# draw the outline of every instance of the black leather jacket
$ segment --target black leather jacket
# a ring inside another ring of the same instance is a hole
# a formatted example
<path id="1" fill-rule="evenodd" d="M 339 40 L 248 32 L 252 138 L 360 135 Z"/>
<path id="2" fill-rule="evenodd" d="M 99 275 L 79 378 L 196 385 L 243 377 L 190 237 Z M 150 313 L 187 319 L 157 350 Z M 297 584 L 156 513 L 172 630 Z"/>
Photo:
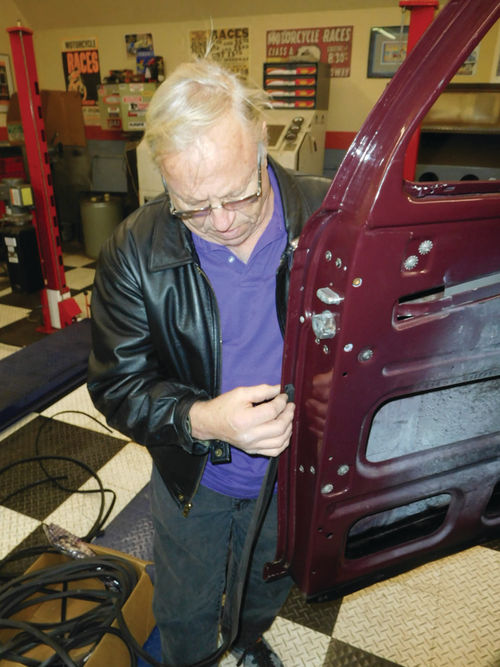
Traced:
<path id="1" fill-rule="evenodd" d="M 115 233 L 103 246 L 98 263 L 92 297 L 92 350 L 89 361 L 88 389 L 96 406 L 114 428 L 147 447 L 167 487 L 180 506 L 188 511 L 205 467 L 209 446 L 191 438 L 186 418 L 193 402 L 215 396 L 219 393 L 221 348 L 218 310 L 214 293 L 199 264 L 190 233 L 183 223 L 170 215 L 166 197 L 162 196 L 145 204 L 119 225 Z M 289 241 L 277 272 L 276 297 L 279 322 L 284 332 L 290 261 L 293 250 L 289 242 L 298 236 L 308 218 L 321 204 L 329 185 L 328 179 L 296 174 L 284 169 L 268 158 L 279 183 Z"/>

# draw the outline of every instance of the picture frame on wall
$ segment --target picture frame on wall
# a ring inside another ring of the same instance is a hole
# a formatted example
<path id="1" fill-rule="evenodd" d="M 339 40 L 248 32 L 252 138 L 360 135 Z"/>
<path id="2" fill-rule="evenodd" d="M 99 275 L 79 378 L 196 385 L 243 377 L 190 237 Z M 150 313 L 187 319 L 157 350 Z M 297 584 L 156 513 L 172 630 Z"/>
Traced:
<path id="1" fill-rule="evenodd" d="M 490 81 L 496 83 L 500 83 L 500 34 L 499 34 L 495 50 L 494 51 Z"/>
<path id="2" fill-rule="evenodd" d="M 383 27 L 372 27 L 370 31 L 370 36 L 369 51 L 367 73 L 367 78 L 391 78 L 395 73 L 400 65 L 406 57 L 408 34 L 408 26 L 385 26 Z"/>
<path id="3" fill-rule="evenodd" d="M 0 53 L 0 106 L 8 106 L 9 100 L 13 92 L 13 81 L 9 55 Z"/>

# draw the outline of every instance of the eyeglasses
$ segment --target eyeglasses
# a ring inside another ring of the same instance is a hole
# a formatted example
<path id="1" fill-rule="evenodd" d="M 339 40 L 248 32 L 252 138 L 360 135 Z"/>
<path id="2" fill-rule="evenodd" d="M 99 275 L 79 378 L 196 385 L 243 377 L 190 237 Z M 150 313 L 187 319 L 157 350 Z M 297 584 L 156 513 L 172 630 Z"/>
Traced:
<path id="1" fill-rule="evenodd" d="M 262 194 L 261 156 L 259 154 L 257 167 L 258 173 L 258 177 L 257 192 L 237 199 L 221 201 L 219 205 L 213 206 L 211 205 L 199 208 L 187 210 L 177 209 L 174 207 L 169 195 L 166 183 L 162 176 L 163 183 L 169 202 L 170 213 L 182 220 L 191 219 L 199 219 L 207 217 L 215 210 L 223 208 L 229 211 L 238 211 L 258 201 Z"/>

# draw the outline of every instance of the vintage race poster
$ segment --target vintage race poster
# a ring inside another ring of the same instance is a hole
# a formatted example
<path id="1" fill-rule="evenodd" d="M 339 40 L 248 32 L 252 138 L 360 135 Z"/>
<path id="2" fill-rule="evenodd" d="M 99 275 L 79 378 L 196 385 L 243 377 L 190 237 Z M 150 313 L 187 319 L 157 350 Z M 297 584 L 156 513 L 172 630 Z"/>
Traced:
<path id="1" fill-rule="evenodd" d="M 480 46 L 477 46 L 467 58 L 459 69 L 456 74 L 459 75 L 472 76 L 476 74 L 477 70 L 477 62 L 478 64 Z"/>
<path id="2" fill-rule="evenodd" d="M 12 94 L 13 90 L 12 76 L 10 66 L 10 60 L 8 54 L 0 54 L 0 107 L 8 107 L 10 95 Z"/>
<path id="3" fill-rule="evenodd" d="M 138 49 L 147 49 L 153 51 L 153 38 L 151 33 L 142 33 L 140 34 L 126 34 L 125 37 L 126 48 L 127 54 L 136 57 Z"/>
<path id="4" fill-rule="evenodd" d="M 101 81 L 100 74 L 99 56 L 98 52 L 96 39 L 84 39 L 80 40 L 68 40 L 64 42 L 62 55 L 63 67 L 67 91 L 76 91 L 80 94 L 83 106 L 92 106 L 97 104 L 98 96 L 98 87 Z"/>
<path id="5" fill-rule="evenodd" d="M 204 57 L 209 53 L 211 58 L 215 61 L 219 62 L 232 71 L 246 78 L 249 73 L 249 28 L 241 27 L 243 28 L 227 28 L 207 30 L 190 31 L 190 39 L 191 51 L 195 56 Z"/>
<path id="6" fill-rule="evenodd" d="M 328 63 L 332 77 L 350 77 L 351 62 L 353 26 L 338 26 L 334 27 L 308 28 L 279 30 L 271 30 L 266 32 L 266 60 L 291 60 L 295 58 L 303 60 L 311 60 Z"/>

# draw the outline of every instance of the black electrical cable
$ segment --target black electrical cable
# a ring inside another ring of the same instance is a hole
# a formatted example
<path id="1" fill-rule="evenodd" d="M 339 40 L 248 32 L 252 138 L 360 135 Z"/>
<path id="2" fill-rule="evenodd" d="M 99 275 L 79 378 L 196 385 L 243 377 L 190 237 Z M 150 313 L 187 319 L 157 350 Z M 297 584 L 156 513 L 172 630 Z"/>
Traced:
<path id="1" fill-rule="evenodd" d="M 28 572 L 0 587 L 0 627 L 18 628 L 22 631 L 5 644 L 0 644 L 0 659 L 6 658 L 31 667 L 58 667 L 62 664 L 68 667 L 81 667 L 105 634 L 114 634 L 126 645 L 130 658 L 130 667 L 136 667 L 138 655 L 154 667 L 170 667 L 150 656 L 136 641 L 125 622 L 121 609 L 137 582 L 137 575 L 130 562 L 115 556 L 80 558 L 61 566 Z M 249 528 L 233 588 L 227 592 L 227 598 L 222 621 L 223 645 L 211 655 L 189 667 L 203 667 L 212 664 L 228 650 L 236 635 L 245 579 L 254 545 L 273 489 L 277 470 L 277 459 L 271 459 Z M 50 475 L 42 464 L 49 460 L 66 460 L 85 468 L 97 481 L 99 488 L 93 491 L 101 493 L 101 507 L 98 518 L 85 541 L 97 534 L 98 527 L 103 525 L 110 513 L 112 506 L 103 519 L 104 494 L 107 490 L 113 493 L 113 505 L 116 497 L 112 491 L 104 488 L 97 474 L 86 464 L 70 457 L 38 455 L 12 464 L 1 470 L 0 474 L 26 461 L 37 461 L 48 479 L 65 491 L 82 492 L 61 486 L 60 479 Z M 61 620 L 56 623 L 27 623 L 4 618 L 26 609 L 33 604 L 40 604 L 42 600 L 52 602 L 59 599 L 61 606 Z M 95 607 L 75 618 L 66 619 L 66 602 L 71 598 L 95 602 Z M 72 590 L 66 585 L 71 581 L 77 581 L 85 577 L 102 580 L 107 590 Z M 53 647 L 54 654 L 42 662 L 25 658 L 24 653 L 40 643 Z M 90 646 L 84 658 L 78 657 L 78 664 L 69 656 L 68 651 Z M 53 590 L 54 577 L 61 590 Z M 0 563 L 0 568 L 12 558 L 9 556 Z M 23 552 L 31 554 L 39 549 L 30 549 Z M 58 550 L 49 548 L 44 550 L 53 553 Z M 37 452 L 41 427 L 36 442 Z M 116 621 L 118 629 L 111 626 Z"/>
<path id="2" fill-rule="evenodd" d="M 91 530 L 87 535 L 82 538 L 85 541 L 90 541 L 98 534 L 107 520 L 114 506 L 116 499 L 116 494 L 110 489 L 104 490 L 112 494 L 112 501 L 105 515 L 103 517 L 104 507 L 104 496 L 102 493 L 102 485 L 94 472 L 93 475 L 98 482 L 100 489 L 91 489 L 87 490 L 68 488 L 60 483 L 60 478 L 51 476 L 41 461 L 40 466 L 46 475 L 59 489 L 69 493 L 90 494 L 101 491 L 101 504 L 98 518 Z M 113 430 L 93 416 L 83 411 L 75 410 L 63 410 L 55 413 L 49 417 L 47 421 L 43 422 L 40 426 L 35 441 L 35 451 L 38 456 L 40 452 L 39 448 L 42 431 L 50 424 L 52 424 L 56 417 L 65 414 L 80 414 L 90 419 L 112 434 Z"/>
<path id="3" fill-rule="evenodd" d="M 128 561 L 112 556 L 95 558 L 84 558 L 58 567 L 57 584 L 81 579 L 85 573 L 90 577 L 102 579 L 107 585 L 107 592 L 99 590 L 93 599 L 96 604 L 96 608 L 73 619 L 61 618 L 61 624 L 35 624 L 35 631 L 49 635 L 55 650 L 54 657 L 42 664 L 48 667 L 52 660 L 62 656 L 70 650 L 88 645 L 80 642 L 93 643 L 82 662 L 62 662 L 71 667 L 81 667 L 105 634 L 111 632 L 117 635 L 125 645 L 130 657 L 130 667 L 137 667 L 137 655 L 154 667 L 170 667 L 150 656 L 138 643 L 129 630 L 122 613 L 122 606 L 132 591 L 137 580 L 134 568 Z M 231 645 L 236 634 L 244 582 L 254 543 L 274 485 L 277 459 L 272 459 L 270 463 L 249 530 L 240 562 L 234 589 L 227 592 L 231 599 L 227 601 L 223 619 L 224 643 L 215 653 L 190 667 L 199 667 L 214 663 Z M 26 608 L 26 599 L 36 600 L 36 592 L 42 591 L 43 599 L 58 600 L 68 599 L 71 589 L 50 592 L 53 574 L 46 571 L 32 571 L 15 579 L 10 585 L 15 587 L 13 592 L 6 586 L 0 588 L 0 617 L 5 607 L 11 615 Z M 23 654 L 33 646 L 33 639 L 23 645 L 24 636 L 16 636 L 15 640 L 0 648 L 0 658 L 14 659 L 22 664 Z M 93 596 L 93 592 L 86 589 L 84 593 L 77 591 L 74 596 L 78 598 Z M 28 667 L 43 667 L 41 663 L 35 663 Z M 118 631 L 111 626 L 115 620 L 118 626 Z M 59 644 L 64 637 L 67 642 Z M 0 618 L 0 628 L 4 621 Z"/>
<path id="4" fill-rule="evenodd" d="M 99 477 L 92 468 L 83 462 L 70 457 L 59 455 L 40 455 L 18 460 L 11 463 L 0 470 L 1 475 L 18 466 L 30 462 L 61 461 L 66 461 L 79 466 L 84 469 L 96 480 L 99 488 L 90 490 L 68 489 L 64 490 L 76 493 L 93 493 L 100 492 L 101 496 L 101 502 L 98 517 L 89 533 L 83 538 L 83 541 L 91 541 L 98 533 L 109 516 L 114 506 L 116 499 L 116 493 L 111 489 L 105 489 Z M 105 493 L 110 493 L 112 496 L 110 506 L 105 513 Z M 4 499 L 1 499 L 0 504 L 4 504 Z M 49 480 L 54 482 L 54 479 Z"/>
<path id="5" fill-rule="evenodd" d="M 14 578 L 0 587 L 0 627 L 20 630 L 7 642 L 0 645 L 0 659 L 5 658 L 30 667 L 45 665 L 76 665 L 67 652 L 90 646 L 90 653 L 105 634 L 114 634 L 125 644 L 129 654 L 131 667 L 137 664 L 136 650 L 123 637 L 122 631 L 112 625 L 121 607 L 132 591 L 137 581 L 137 575 L 132 565 L 127 561 L 117 557 L 101 558 L 95 557 L 71 561 L 66 564 L 44 570 L 36 570 Z M 110 489 L 106 489 L 93 469 L 85 463 L 72 457 L 40 454 L 40 441 L 43 429 L 52 422 L 53 417 L 66 413 L 78 413 L 92 419 L 107 430 L 113 432 L 90 414 L 79 411 L 60 411 L 42 423 L 38 430 L 35 442 L 36 455 L 11 463 L 0 470 L 0 475 L 8 472 L 20 465 L 28 463 L 37 463 L 45 475 L 45 479 L 38 480 L 17 490 L 0 500 L 0 505 L 21 492 L 32 489 L 45 483 L 52 483 L 65 492 L 74 493 L 101 493 L 101 502 L 98 516 L 88 534 L 81 540 L 89 542 L 101 531 L 115 504 L 116 494 Z M 49 461 L 65 461 L 82 468 L 97 481 L 98 489 L 84 490 L 71 488 L 63 483 L 68 476 L 51 474 L 46 465 Z M 34 604 L 39 605 L 59 600 L 61 618 L 55 623 L 29 623 L 10 618 L 18 613 L 29 609 Z M 61 554 L 59 550 L 46 545 L 15 551 L 0 561 L 0 571 L 8 562 L 47 553 Z M 26 657 L 22 654 L 40 644 L 49 645 L 55 653 L 43 662 Z M 94 603 L 93 607 L 76 617 L 67 619 L 67 602 L 72 599 Z M 102 580 L 107 588 L 97 590 L 87 588 L 82 590 L 69 588 L 67 584 L 87 578 Z M 113 494 L 109 508 L 105 512 L 105 493 Z M 108 561 L 112 558 L 114 563 L 111 568 Z M 53 585 L 59 586 L 60 590 L 54 590 Z"/>
<path id="6" fill-rule="evenodd" d="M 53 423 L 55 417 L 65 414 L 80 414 L 92 420 L 112 434 L 112 429 L 93 416 L 83 411 L 75 410 L 65 410 L 55 413 L 40 425 L 34 443 L 36 456 L 19 460 L 0 470 L 0 475 L 18 465 L 31 462 L 37 462 L 45 475 L 44 479 L 38 480 L 15 490 L 0 500 L 0 505 L 4 505 L 16 495 L 46 483 L 51 483 L 64 492 L 71 493 L 87 494 L 100 493 L 101 501 L 98 516 L 89 532 L 82 537 L 83 541 L 90 542 L 101 532 L 113 509 L 116 501 L 116 493 L 111 489 L 104 488 L 98 476 L 92 468 L 84 463 L 72 457 L 60 457 L 59 461 L 64 460 L 84 468 L 97 482 L 98 489 L 76 489 L 63 485 L 62 481 L 67 478 L 63 475 L 55 476 L 49 473 L 44 463 L 49 460 L 56 460 L 55 456 L 44 456 L 40 454 L 40 441 L 42 432 L 47 425 Z M 105 493 L 112 494 L 109 508 L 105 511 L 106 502 Z"/>
<path id="7" fill-rule="evenodd" d="M 13 628 L 20 629 L 38 639 L 40 644 L 46 644 L 52 648 L 67 667 L 75 667 L 75 664 L 67 653 L 61 646 L 46 633 L 42 632 L 29 623 L 5 619 L 0 618 L 0 627 Z M 18 661 L 18 656 L 4 651 L 0 646 L 0 657 Z"/>
<path id="8" fill-rule="evenodd" d="M 16 628 L 22 631 L 0 647 L 0 657 L 26 664 L 23 654 L 37 645 L 47 644 L 55 651 L 54 655 L 62 659 L 64 665 L 75 667 L 75 663 L 69 655 L 69 651 L 90 646 L 84 657 L 78 660 L 86 659 L 104 635 L 108 633 L 117 635 L 126 645 L 131 659 L 131 665 L 136 665 L 135 650 L 123 637 L 121 631 L 111 627 L 121 608 L 137 584 L 137 574 L 132 564 L 123 558 L 112 556 L 100 556 L 74 560 L 64 564 L 31 571 L 16 578 L 0 588 L 0 627 Z M 21 622 L 11 619 L 18 613 L 34 605 L 71 599 L 94 602 L 95 606 L 69 619 L 65 618 L 51 622 Z M 70 588 L 66 586 L 60 589 L 61 584 L 89 580 L 101 582 L 101 588 Z M 40 665 L 39 661 L 33 664 Z"/>
<path id="9" fill-rule="evenodd" d="M 47 483 L 53 483 L 57 480 L 61 479 L 65 479 L 67 478 L 62 476 L 58 478 L 52 477 L 36 481 L 15 490 L 8 495 L 0 499 L 0 505 L 5 505 L 14 497 L 19 494 L 30 490 Z"/>

